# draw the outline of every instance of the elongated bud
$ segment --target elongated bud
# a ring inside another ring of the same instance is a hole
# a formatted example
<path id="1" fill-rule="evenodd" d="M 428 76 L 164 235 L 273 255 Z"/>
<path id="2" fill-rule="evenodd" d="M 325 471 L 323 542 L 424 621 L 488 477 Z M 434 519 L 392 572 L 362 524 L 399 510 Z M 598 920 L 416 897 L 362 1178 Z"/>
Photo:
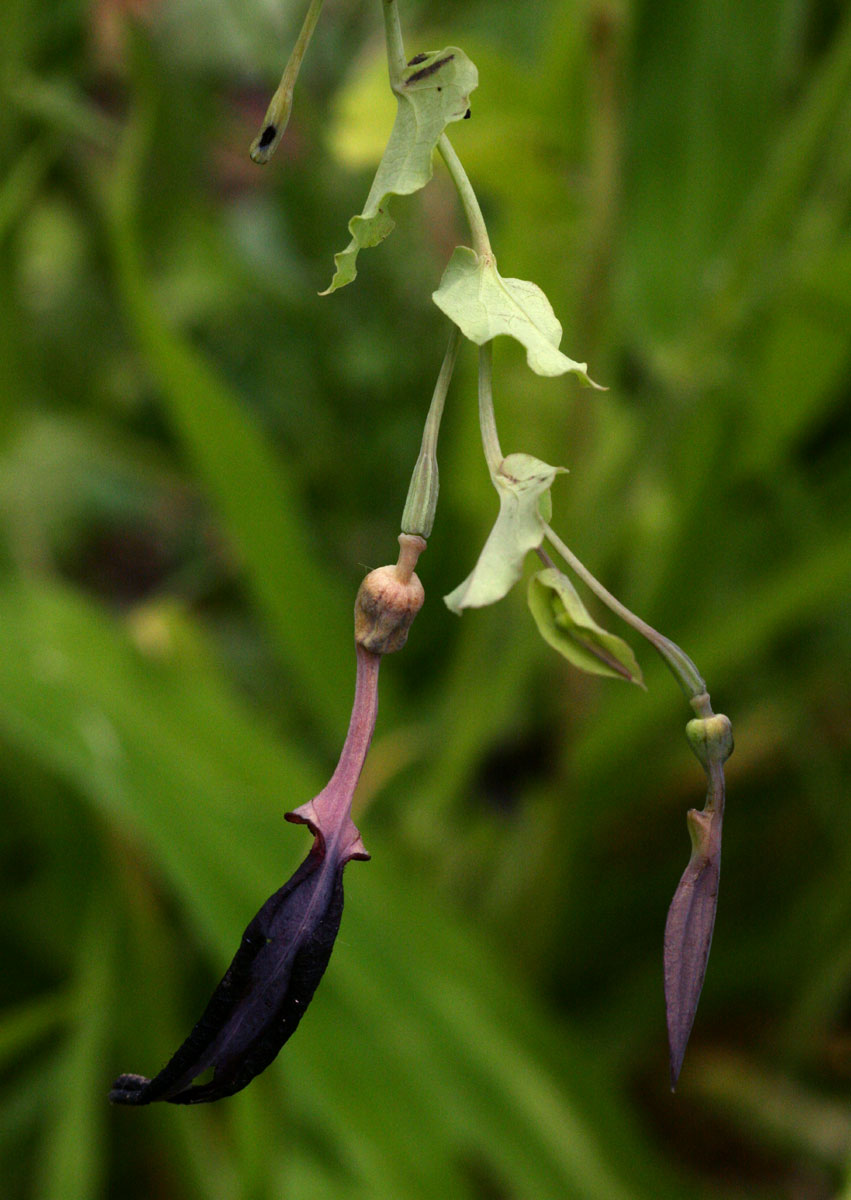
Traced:
<path id="1" fill-rule="evenodd" d="M 438 436 L 446 397 L 454 369 L 461 340 L 459 328 L 453 324 L 450 333 L 449 342 L 435 387 L 423 432 L 421 447 L 411 479 L 402 518 L 401 527 L 403 533 L 417 535 L 426 539 L 430 536 L 433 527 L 439 491 L 439 475 L 437 459 Z"/>
<path id="2" fill-rule="evenodd" d="M 259 165 L 266 165 L 283 138 L 291 115 L 294 89 L 303 59 L 313 34 L 324 0 L 312 0 L 295 46 L 285 68 L 281 81 L 271 100 L 259 132 L 251 144 L 249 152 L 251 159 Z"/>
<path id="3" fill-rule="evenodd" d="M 424 538 L 403 533 L 399 535 L 400 553 L 397 565 L 377 568 L 363 580 L 355 603 L 355 639 L 357 644 L 372 653 L 381 655 L 399 650 L 405 644 L 411 623 L 424 602 L 424 589 L 413 568 L 426 545 Z"/>
<path id="4" fill-rule="evenodd" d="M 433 448 L 424 446 L 419 455 L 412 475 L 401 523 L 403 533 L 421 536 L 426 539 L 430 536 L 434 524 L 439 488 L 439 475 L 437 459 Z"/>

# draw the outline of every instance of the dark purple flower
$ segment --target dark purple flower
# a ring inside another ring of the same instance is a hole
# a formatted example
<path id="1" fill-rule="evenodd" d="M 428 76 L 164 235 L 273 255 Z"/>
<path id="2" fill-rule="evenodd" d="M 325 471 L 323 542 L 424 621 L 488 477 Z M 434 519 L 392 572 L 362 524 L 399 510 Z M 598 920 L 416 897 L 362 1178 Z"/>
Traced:
<path id="1" fill-rule="evenodd" d="M 350 814 L 352 798 L 371 740 L 377 712 L 377 688 L 380 656 L 358 646 L 356 691 L 350 726 L 339 762 L 330 783 L 315 798 L 286 816 L 289 821 L 306 824 L 315 837 L 313 848 L 291 879 L 265 903 L 246 929 L 237 953 L 192 1032 L 160 1073 L 151 1080 L 139 1075 L 120 1075 L 109 1096 L 116 1104 L 143 1105 L 159 1100 L 187 1104 L 217 1100 L 241 1090 L 270 1064 L 298 1026 L 328 964 L 343 912 L 343 868 L 351 859 L 369 859 Z M 212 1068 L 211 1081 L 192 1087 L 193 1080 Z"/>

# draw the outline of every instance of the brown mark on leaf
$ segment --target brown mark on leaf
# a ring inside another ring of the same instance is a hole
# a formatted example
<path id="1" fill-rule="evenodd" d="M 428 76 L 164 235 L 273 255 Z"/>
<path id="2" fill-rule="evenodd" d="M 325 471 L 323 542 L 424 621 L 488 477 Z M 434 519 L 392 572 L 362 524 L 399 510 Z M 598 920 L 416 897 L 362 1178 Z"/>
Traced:
<path id="1" fill-rule="evenodd" d="M 451 54 L 439 59 L 411 75 L 405 81 L 405 86 L 409 86 L 433 75 L 448 63 L 454 59 L 455 55 Z"/>

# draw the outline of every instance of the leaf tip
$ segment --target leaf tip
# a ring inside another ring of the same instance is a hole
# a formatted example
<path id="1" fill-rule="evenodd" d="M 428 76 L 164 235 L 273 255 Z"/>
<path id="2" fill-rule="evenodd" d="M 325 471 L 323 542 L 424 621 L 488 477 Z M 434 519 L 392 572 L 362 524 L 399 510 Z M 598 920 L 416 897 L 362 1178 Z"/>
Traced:
<path id="1" fill-rule="evenodd" d="M 609 388 L 594 381 L 587 373 L 587 364 L 579 364 L 576 373 L 583 387 L 602 392 L 607 392 Z"/>

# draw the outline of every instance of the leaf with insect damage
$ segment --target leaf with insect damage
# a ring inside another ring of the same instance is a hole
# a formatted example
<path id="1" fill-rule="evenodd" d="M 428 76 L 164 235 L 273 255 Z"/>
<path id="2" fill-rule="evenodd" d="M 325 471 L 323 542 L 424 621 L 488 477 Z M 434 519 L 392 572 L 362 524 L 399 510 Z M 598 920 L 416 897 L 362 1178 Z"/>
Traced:
<path id="1" fill-rule="evenodd" d="M 425 186 L 433 176 L 432 157 L 436 144 L 449 123 L 463 119 L 469 112 L 469 95 L 479 82 L 477 68 L 457 46 L 419 55 L 411 61 L 394 90 L 397 98 L 397 114 L 391 135 L 362 212 L 349 221 L 350 244 L 335 256 L 336 271 L 330 286 L 321 294 L 326 295 L 352 282 L 357 274 L 356 262 L 359 250 L 377 245 L 386 238 L 395 226 L 388 207 L 391 196 L 412 194 Z"/>

